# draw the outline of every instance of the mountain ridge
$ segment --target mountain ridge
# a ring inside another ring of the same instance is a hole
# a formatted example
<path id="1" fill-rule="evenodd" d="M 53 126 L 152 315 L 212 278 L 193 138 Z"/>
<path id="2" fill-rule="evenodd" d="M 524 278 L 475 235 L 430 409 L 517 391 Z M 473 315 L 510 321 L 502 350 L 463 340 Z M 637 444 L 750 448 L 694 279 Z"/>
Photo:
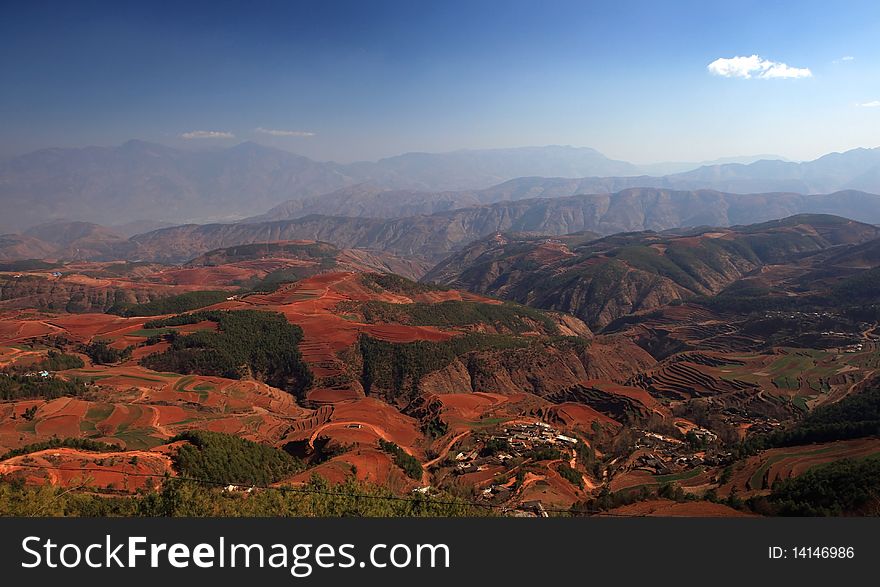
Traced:
<path id="1" fill-rule="evenodd" d="M 139 140 L 131 140 L 116 147 L 48 148 L 0 161 L 0 201 L 12 212 L 0 220 L 0 232 L 62 219 L 117 225 L 139 220 L 157 222 L 213 222 L 237 220 L 285 202 L 324 194 L 354 184 L 374 182 L 386 189 L 439 190 L 487 187 L 511 178 L 536 173 L 608 174 L 637 172 L 633 165 L 608 159 L 593 149 L 568 147 L 546 147 L 407 154 L 374 162 L 344 164 L 318 161 L 280 149 L 248 141 L 226 148 L 187 150 Z"/>
<path id="2" fill-rule="evenodd" d="M 147 225 L 240 221 L 260 210 L 273 210 L 256 220 L 283 219 L 315 213 L 387 217 L 431 213 L 481 204 L 528 198 L 616 192 L 635 187 L 685 190 L 714 189 L 730 193 L 794 192 L 807 194 L 828 193 L 845 189 L 880 192 L 880 149 L 856 149 L 801 163 L 762 160 L 748 164 L 726 163 L 663 176 L 645 175 L 645 168 L 606 157 L 594 149 L 558 146 L 453 151 L 446 153 L 409 153 L 372 162 L 348 163 L 320 162 L 276 148 L 248 141 L 225 149 L 187 150 L 133 139 L 117 147 L 48 148 L 0 162 L 0 200 L 9 212 L 0 221 L 0 231 L 5 232 L 65 219 L 118 227 L 135 221 Z"/>
<path id="3" fill-rule="evenodd" d="M 476 206 L 431 214 L 386 219 L 311 214 L 297 219 L 245 223 L 185 224 L 141 234 L 116 244 L 109 255 L 135 260 L 145 260 L 180 263 L 213 249 L 242 244 L 305 239 L 327 242 L 339 247 L 380 251 L 435 263 L 471 242 L 497 232 L 522 232 L 549 235 L 560 235 L 587 230 L 601 235 L 644 230 L 660 231 L 689 226 L 726 226 L 755 223 L 805 213 L 830 213 L 859 221 L 880 224 L 880 196 L 852 191 L 807 196 L 796 194 L 728 194 L 711 190 L 685 191 L 638 188 L 611 194 L 598 194 L 551 198 L 536 198 Z"/>
<path id="4" fill-rule="evenodd" d="M 701 296 L 715 296 L 737 281 L 776 264 L 795 264 L 803 257 L 844 247 L 856 246 L 880 240 L 880 228 L 831 215 L 801 214 L 783 219 L 747 225 L 661 232 L 648 231 L 621 233 L 590 240 L 589 235 L 573 235 L 546 238 L 499 234 L 473 243 L 441 262 L 423 277 L 423 281 L 497 297 L 544 309 L 570 313 L 584 320 L 591 328 L 601 329 L 622 316 L 653 310 L 665 305 Z"/>

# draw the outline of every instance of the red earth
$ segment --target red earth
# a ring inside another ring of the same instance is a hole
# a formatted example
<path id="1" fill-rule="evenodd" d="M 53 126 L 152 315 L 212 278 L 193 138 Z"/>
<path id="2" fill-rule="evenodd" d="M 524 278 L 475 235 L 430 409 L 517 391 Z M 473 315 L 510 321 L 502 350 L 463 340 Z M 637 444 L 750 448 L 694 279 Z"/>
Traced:
<path id="1" fill-rule="evenodd" d="M 607 515 L 615 516 L 642 517 L 646 516 L 653 517 L 752 517 L 752 515 L 725 505 L 706 501 L 697 501 L 677 502 L 669 500 L 659 499 L 633 503 L 610 510 Z"/>
<path id="2" fill-rule="evenodd" d="M 297 484 L 317 473 L 336 483 L 351 475 L 402 492 L 445 479 L 458 487 L 483 489 L 506 479 L 513 486 L 512 466 L 491 463 L 472 473 L 454 474 L 456 452 L 479 449 L 479 443 L 511 423 L 547 422 L 560 431 L 588 438 L 592 446 L 618 433 L 627 419 L 596 402 L 595 406 L 538 396 L 515 387 L 477 392 L 423 393 L 424 405 L 396 406 L 364 394 L 357 369 L 348 358 L 362 333 L 387 342 L 446 341 L 463 331 L 405 324 L 367 324 L 337 310 L 345 302 L 436 303 L 450 300 L 499 301 L 453 290 L 427 290 L 409 295 L 383 290 L 366 282 L 358 271 L 330 271 L 283 285 L 274 293 L 245 295 L 216 304 L 211 309 L 256 309 L 280 313 L 304 331 L 300 350 L 317 381 L 304 400 L 255 380 L 154 372 L 138 365 L 141 358 L 168 348 L 167 341 L 145 347 L 144 323 L 159 317 L 127 318 L 97 313 L 71 314 L 44 311 L 3 309 L 0 313 L 0 367 L 33 364 L 45 356 L 53 340 L 66 339 L 67 352 L 80 352 L 79 343 L 108 339 L 114 348 L 135 347 L 130 359 L 116 366 L 94 365 L 88 360 L 83 368 L 57 372 L 52 376 L 90 381 L 89 391 L 75 398 L 0 401 L 0 453 L 52 438 L 85 438 L 121 445 L 122 453 L 96 453 L 66 449 L 44 451 L 0 461 L 0 474 L 12 474 L 36 482 L 100 490 L 133 491 L 170 470 L 174 447 L 167 444 L 177 433 L 194 429 L 219 431 L 279 447 L 295 442 L 313 443 L 323 437 L 351 449 L 284 482 Z M 673 414 L 666 399 L 645 389 L 632 374 L 650 372 L 659 381 L 678 381 L 680 365 L 660 364 L 634 343 L 635 336 L 596 336 L 590 341 L 590 361 L 579 364 L 578 385 L 646 416 L 654 415 L 685 432 L 697 425 Z M 305 267 L 314 263 L 287 259 L 264 259 L 214 266 L 172 268 L 144 267 L 126 278 L 71 275 L 63 279 L 91 288 L 150 287 L 161 293 L 232 288 L 234 282 L 260 278 L 280 268 Z M 770 450 L 746 461 L 719 495 L 735 487 L 743 494 L 766 492 L 766 487 L 754 488 L 754 478 L 760 472 L 771 481 L 800 474 L 813 466 L 846 457 L 880 453 L 880 439 Z M 589 492 L 603 482 L 581 466 L 586 492 L 562 477 L 555 468 L 563 461 L 529 462 L 515 501 L 540 500 L 546 507 L 564 509 L 591 496 Z M 708 502 L 682 503 L 653 500 L 614 510 L 620 515 L 719 516 L 740 513 Z M 629 466 L 638 451 L 610 473 L 611 490 L 658 484 L 655 474 Z M 377 445 L 379 439 L 393 442 L 426 465 L 423 480 L 410 480 Z M 676 465 L 677 484 L 696 494 L 712 486 L 720 470 L 707 467 L 694 474 Z M 684 322 L 700 320 L 700 329 L 716 327 L 706 310 L 684 305 L 664 309 L 663 318 Z M 536 252 L 536 259 L 554 259 L 570 255 L 562 244 L 550 243 Z M 722 368 L 697 365 L 693 369 L 723 383 Z M 212 321 L 175 328 L 183 334 L 217 327 Z M 376 262 L 367 253 L 349 256 L 351 266 Z M 723 358 L 721 351 L 706 352 L 704 359 Z M 24 416 L 29 408 L 37 408 L 32 418 Z M 435 418 L 444 426 L 428 428 Z"/>
<path id="3" fill-rule="evenodd" d="M 110 452 L 104 453 L 83 451 L 67 448 L 55 448 L 36 452 L 8 459 L 0 463 L 0 475 L 23 479 L 29 483 L 49 483 L 67 488 L 107 490 L 122 492 L 134 492 L 147 486 L 160 486 L 166 473 L 173 474 L 170 457 L 162 451 L 146 451 Z"/>

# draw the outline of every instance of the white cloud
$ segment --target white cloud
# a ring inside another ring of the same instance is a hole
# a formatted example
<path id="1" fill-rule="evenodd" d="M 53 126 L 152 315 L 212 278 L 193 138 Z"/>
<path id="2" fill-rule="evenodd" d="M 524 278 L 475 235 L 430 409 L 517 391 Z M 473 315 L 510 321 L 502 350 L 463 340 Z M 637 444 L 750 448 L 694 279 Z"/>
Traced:
<path id="1" fill-rule="evenodd" d="M 235 137 L 233 133 L 222 131 L 195 130 L 179 134 L 180 138 L 188 140 L 195 139 L 231 139 Z"/>
<path id="2" fill-rule="evenodd" d="M 788 79 L 812 77 L 812 72 L 807 68 L 792 67 L 784 63 L 767 60 L 757 55 L 737 56 L 730 58 L 718 58 L 707 66 L 708 71 L 714 75 L 731 78 L 735 77 L 749 79 L 754 77 L 764 79 Z"/>
<path id="3" fill-rule="evenodd" d="M 852 56 L 843 56 L 840 60 L 846 62 L 848 61 L 852 61 L 856 58 Z"/>
<path id="4" fill-rule="evenodd" d="M 872 108 L 880 107 L 880 100 L 873 100 L 875 101 L 871 101 L 863 103 L 857 105 L 861 107 Z"/>
<path id="5" fill-rule="evenodd" d="M 310 137 L 315 136 L 315 132 L 297 130 L 270 129 L 259 127 L 254 130 L 256 132 L 273 136 L 282 137 Z"/>

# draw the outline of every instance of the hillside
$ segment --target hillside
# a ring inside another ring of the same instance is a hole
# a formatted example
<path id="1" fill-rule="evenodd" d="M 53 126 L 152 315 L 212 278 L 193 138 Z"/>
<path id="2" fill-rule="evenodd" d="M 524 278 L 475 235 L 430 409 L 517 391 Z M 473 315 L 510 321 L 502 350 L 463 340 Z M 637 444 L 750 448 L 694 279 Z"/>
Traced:
<path id="1" fill-rule="evenodd" d="M 295 266 L 310 269 L 303 275 L 332 270 L 391 273 L 409 278 L 419 278 L 430 267 L 426 263 L 396 256 L 387 252 L 353 249 L 340 249 L 326 242 L 304 240 L 266 242 L 238 245 L 209 251 L 185 263 L 184 268 L 228 266 L 257 266 L 261 263 L 271 266 L 273 262 L 289 269 Z"/>
<path id="2" fill-rule="evenodd" d="M 866 393 L 877 369 L 876 227 L 829 215 L 802 215 L 748 225 L 631 232 L 605 236 L 587 231 L 554 237 L 499 232 L 474 242 L 436 267 L 430 276 L 457 287 L 420 282 L 370 268 L 409 262 L 390 255 L 301 240 L 237 245 L 212 249 L 176 267 L 146 262 L 15 262 L 0 270 L 0 404 L 0 472 L 29 485 L 50 483 L 69 490 L 78 480 L 66 471 L 88 466 L 93 479 L 88 492 L 123 497 L 190 471 L 235 484 L 252 478 L 251 458 L 277 462 L 270 482 L 378 483 L 397 496 L 425 486 L 486 505 L 520 508 L 536 499 L 577 511 L 643 509 L 668 499 L 683 513 L 733 512 L 712 502 L 743 508 L 737 496 L 770 501 L 754 511 L 786 511 L 774 489 L 776 480 L 796 480 L 811 467 L 845 467 L 844 461 L 880 451 Z M 122 462 L 136 468 L 137 480 L 119 473 Z M 29 463 L 59 467 L 59 475 L 30 467 Z M 851 411 L 864 411 L 866 421 L 853 426 Z"/>
<path id="3" fill-rule="evenodd" d="M 728 228 L 699 229 L 688 231 L 624 233 L 585 242 L 583 237 L 541 238 L 498 235 L 476 242 L 437 265 L 422 279 L 539 307 L 572 313 L 594 327 L 603 327 L 619 317 L 635 312 L 646 312 L 672 302 L 702 295 L 715 295 L 743 277 L 768 265 L 794 263 L 804 256 L 847 245 L 855 245 L 880 237 L 880 228 L 837 217 L 818 215 L 802 215 L 766 223 Z"/>
<path id="4" fill-rule="evenodd" d="M 52 257 L 57 248 L 50 244 L 35 238 L 17 234 L 5 234 L 0 236 L 0 260 L 5 261 L 11 261 L 31 259 L 39 259 Z"/>
<path id="5" fill-rule="evenodd" d="M 125 239 L 107 228 L 93 223 L 83 222 L 68 222 L 63 221 L 38 225 L 31 228 L 23 234 L 29 237 L 38 239 L 56 248 L 51 254 L 61 259 L 82 260 L 104 258 L 112 258 L 118 254 L 118 249 L 125 246 Z"/>
<path id="6" fill-rule="evenodd" d="M 260 243 L 213 250 L 182 265 L 176 266 L 139 262 L 81 262 L 49 263 L 37 261 L 17 261 L 0 265 L 0 309 L 30 308 L 77 313 L 113 311 L 118 313 L 138 304 L 146 304 L 177 294 L 205 291 L 226 292 L 223 298 L 246 290 L 271 291 L 283 284 L 330 271 L 370 272 L 393 273 L 417 279 L 430 267 L 426 264 L 385 253 L 337 248 L 330 244 L 311 241 Z"/>
<path id="7" fill-rule="evenodd" d="M 390 218 L 430 214 L 479 205 L 485 203 L 480 197 L 480 191 L 447 191 L 439 192 L 408 190 L 390 190 L 372 182 L 353 185 L 320 196 L 289 200 L 259 215 L 248 218 L 242 222 L 260 222 L 295 219 L 312 215 L 345 216 L 363 218 Z"/>
<path id="8" fill-rule="evenodd" d="M 740 195 L 706 191 L 684 192 L 653 189 L 633 189 L 615 194 L 574 196 L 565 198 L 544 198 L 497 203 L 426 215 L 387 219 L 313 215 L 285 221 L 179 226 L 139 235 L 131 239 L 129 257 L 147 260 L 182 261 L 211 249 L 245 243 L 303 239 L 326 241 L 339 247 L 386 251 L 397 255 L 437 261 L 469 242 L 497 232 L 531 232 L 548 235 L 559 235 L 586 230 L 605 235 L 624 231 L 663 230 L 685 226 L 725 226 L 758 222 L 800 213 L 834 213 L 867 222 L 880 222 L 880 197 L 858 191 L 818 196 L 803 196 L 795 194 L 762 194 Z"/>

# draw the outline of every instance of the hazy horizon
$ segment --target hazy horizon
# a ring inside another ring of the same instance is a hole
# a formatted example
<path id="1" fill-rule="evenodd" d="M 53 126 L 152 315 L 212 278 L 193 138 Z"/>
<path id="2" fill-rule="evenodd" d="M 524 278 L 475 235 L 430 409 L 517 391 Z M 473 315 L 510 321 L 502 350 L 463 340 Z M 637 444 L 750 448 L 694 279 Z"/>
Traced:
<path id="1" fill-rule="evenodd" d="M 791 158 L 779 153 L 730 154 L 699 160 L 688 161 L 672 160 L 631 161 L 610 156 L 602 150 L 589 145 L 555 144 L 524 144 L 473 148 L 455 148 L 439 151 L 433 151 L 425 149 L 401 152 L 368 159 L 355 159 L 347 160 L 314 158 L 316 162 L 345 164 L 358 163 L 373 163 L 386 159 L 404 155 L 419 154 L 441 155 L 460 152 L 481 151 L 493 151 L 558 148 L 595 150 L 610 159 L 623 161 L 639 166 L 651 166 L 665 164 L 690 164 L 743 159 L 764 159 L 783 160 L 789 162 L 797 162 L 808 161 Z M 229 148 L 249 143 L 253 143 L 264 147 L 278 149 L 292 154 L 307 156 L 290 146 L 275 144 L 255 138 L 242 139 L 224 144 L 185 143 L 181 144 L 171 141 L 152 140 L 139 137 L 133 137 L 120 142 L 99 144 L 95 143 L 62 146 L 58 145 L 46 145 L 18 153 L 3 155 L 0 159 L 11 159 L 39 151 L 59 148 L 64 149 L 109 148 L 119 147 L 127 143 L 136 141 L 160 145 L 171 148 L 189 151 L 209 151 Z M 860 146 L 855 148 L 873 149 L 877 146 Z M 833 152 L 822 152 L 819 157 Z"/>

